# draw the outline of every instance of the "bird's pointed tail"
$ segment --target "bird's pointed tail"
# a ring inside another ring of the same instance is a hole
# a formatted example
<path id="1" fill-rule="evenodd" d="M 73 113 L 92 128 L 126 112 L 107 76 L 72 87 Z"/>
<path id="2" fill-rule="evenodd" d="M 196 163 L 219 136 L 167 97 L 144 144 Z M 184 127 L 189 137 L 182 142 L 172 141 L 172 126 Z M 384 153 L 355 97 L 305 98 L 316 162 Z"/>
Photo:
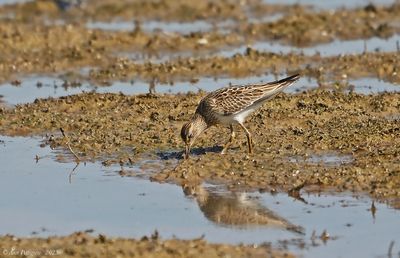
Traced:
<path id="1" fill-rule="evenodd" d="M 269 84 L 279 85 L 280 87 L 284 87 L 288 86 L 293 83 L 297 81 L 300 77 L 300 74 L 294 74 L 296 75 L 292 75 L 283 79 L 273 82 L 272 82 Z"/>
<path id="2" fill-rule="evenodd" d="M 298 80 L 300 78 L 300 74 L 295 74 L 280 80 L 272 82 L 266 84 L 258 86 L 265 91 L 265 95 L 257 101 L 264 101 L 270 99 Z"/>

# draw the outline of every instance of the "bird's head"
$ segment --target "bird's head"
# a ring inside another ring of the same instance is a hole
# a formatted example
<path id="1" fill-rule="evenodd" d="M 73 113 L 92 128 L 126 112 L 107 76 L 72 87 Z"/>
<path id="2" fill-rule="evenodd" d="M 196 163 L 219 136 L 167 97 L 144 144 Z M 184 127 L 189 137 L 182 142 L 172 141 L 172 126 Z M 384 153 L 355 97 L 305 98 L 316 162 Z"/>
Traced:
<path id="1" fill-rule="evenodd" d="M 189 158 L 190 149 L 192 145 L 195 141 L 198 136 L 205 130 L 207 126 L 204 120 L 201 116 L 194 116 L 191 121 L 190 121 L 182 126 L 181 133 L 181 137 L 185 144 L 185 158 Z"/>

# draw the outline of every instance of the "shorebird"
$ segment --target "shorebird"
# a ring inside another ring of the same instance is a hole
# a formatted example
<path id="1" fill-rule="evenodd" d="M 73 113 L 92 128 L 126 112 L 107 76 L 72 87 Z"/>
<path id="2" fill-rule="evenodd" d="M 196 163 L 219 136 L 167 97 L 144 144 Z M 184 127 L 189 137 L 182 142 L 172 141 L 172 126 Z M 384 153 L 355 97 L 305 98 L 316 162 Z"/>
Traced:
<path id="1" fill-rule="evenodd" d="M 260 84 L 254 84 L 238 86 L 232 86 L 219 89 L 206 95 L 200 102 L 193 116 L 190 121 L 182 126 L 181 133 L 181 137 L 185 144 L 185 158 L 189 158 L 190 148 L 201 133 L 210 127 L 219 124 L 224 125 L 228 125 L 230 129 L 230 136 L 229 140 L 224 146 L 221 154 L 225 154 L 235 137 L 233 125 L 238 124 L 244 131 L 247 138 L 248 152 L 252 154 L 252 135 L 244 125 L 246 117 L 255 111 L 267 101 L 279 93 L 284 89 L 299 79 L 300 75 L 296 74 L 280 80 L 272 82 Z"/>

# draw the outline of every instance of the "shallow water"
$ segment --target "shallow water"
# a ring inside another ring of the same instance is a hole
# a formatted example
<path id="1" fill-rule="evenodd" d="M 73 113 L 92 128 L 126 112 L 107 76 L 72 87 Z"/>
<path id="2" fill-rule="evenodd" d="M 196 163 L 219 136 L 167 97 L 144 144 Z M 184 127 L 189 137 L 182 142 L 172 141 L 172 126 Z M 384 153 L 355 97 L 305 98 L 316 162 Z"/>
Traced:
<path id="1" fill-rule="evenodd" d="M 17 3 L 22 3 L 27 2 L 32 0 L 0 0 L 0 5 L 12 4 Z"/>
<path id="2" fill-rule="evenodd" d="M 54 161 L 55 156 L 70 156 L 59 151 L 53 152 L 47 147 L 39 148 L 40 139 L 0 136 L 0 161 L 2 165 L 0 187 L 0 234 L 14 234 L 18 236 L 29 236 L 33 234 L 41 236 L 69 234 L 77 230 L 93 229 L 95 233 L 102 233 L 113 236 L 139 237 L 150 234 L 157 229 L 162 237 L 193 238 L 203 236 L 211 242 L 246 243 L 259 244 L 270 241 L 274 246 L 283 246 L 282 240 L 296 239 L 286 244 L 290 250 L 308 257 L 374 257 L 386 255 L 390 242 L 398 239 L 399 218 L 400 212 L 380 203 L 375 203 L 377 213 L 373 214 L 369 211 L 372 201 L 366 197 L 353 197 L 349 194 L 328 195 L 302 194 L 303 202 L 292 198 L 284 194 L 228 192 L 223 186 L 204 185 L 192 191 L 186 191 L 175 185 L 154 183 L 135 177 L 120 177 L 120 167 L 104 167 L 97 163 L 80 164 L 69 181 L 69 176 L 75 165 L 74 163 L 61 163 Z M 268 220 L 270 226 L 252 224 L 247 220 L 235 215 L 223 220 L 225 210 L 230 210 L 232 214 L 241 214 L 245 211 L 247 216 L 261 216 L 263 220 Z M 324 243 L 319 237 L 325 229 L 332 237 Z M 399 243 L 395 242 L 393 255 L 400 251 Z M 296 242 L 305 243 L 305 250 L 299 247 Z M 41 157 L 36 163 L 35 155 Z"/>
<path id="3" fill-rule="evenodd" d="M 329 43 L 316 45 L 316 46 L 302 48 L 278 43 L 279 42 L 265 41 L 256 42 L 247 46 L 242 46 L 233 49 L 220 51 L 214 54 L 226 57 L 230 57 L 236 54 L 243 54 L 249 46 L 254 49 L 263 52 L 284 53 L 282 54 L 295 53 L 302 53 L 306 55 L 310 55 L 319 54 L 324 57 L 329 56 L 357 54 L 361 54 L 367 51 L 372 52 L 378 51 L 381 52 L 395 52 L 400 51 L 399 47 L 400 35 L 396 34 L 386 39 L 382 38 L 374 37 L 366 39 L 348 40 L 335 40 Z"/>
<path id="4" fill-rule="evenodd" d="M 214 29 L 218 31 L 223 32 L 227 30 L 232 25 L 230 21 L 218 23 L 213 24 L 205 21 L 200 20 L 192 22 L 164 22 L 152 20 L 140 23 L 140 28 L 147 32 L 162 31 L 166 33 L 173 33 L 188 34 L 192 32 L 205 32 L 210 31 Z M 86 23 L 86 27 L 90 29 L 112 30 L 115 31 L 133 31 L 137 25 L 132 21 L 117 21 L 107 22 L 94 21 Z"/>
<path id="5" fill-rule="evenodd" d="M 278 247 L 286 246 L 292 251 L 305 257 L 388 257 L 388 249 L 391 241 L 396 241 L 392 253 L 394 257 L 400 257 L 399 226 L 400 211 L 381 203 L 375 203 L 376 213 L 371 211 L 372 200 L 367 197 L 356 197 L 349 193 L 335 194 L 302 194 L 302 201 L 283 194 L 231 192 L 221 186 L 208 184 L 190 189 L 168 184 L 153 183 L 140 177 L 153 168 L 163 166 L 160 160 L 146 160 L 134 166 L 123 168 L 138 176 L 122 176 L 119 166 L 105 167 L 98 163 L 76 164 L 68 162 L 70 154 L 39 147 L 40 138 L 6 137 L 0 135 L 0 207 L 0 234 L 14 234 L 20 236 L 33 236 L 64 235 L 80 230 L 93 229 L 95 233 L 102 233 L 113 236 L 140 237 L 157 229 L 162 237 L 195 238 L 204 235 L 205 239 L 214 242 L 259 244 L 269 242 Z M 85 91 L 108 92 L 130 94 L 149 93 L 149 83 L 141 81 L 129 82 L 114 82 L 110 87 L 97 87 L 84 82 L 78 87 L 62 87 L 63 80 L 55 77 L 32 76 L 23 78 L 20 87 L 9 84 L 0 85 L 0 94 L 9 105 L 31 102 L 38 98 L 65 96 Z M 265 82 L 277 79 L 270 75 L 241 78 L 199 78 L 198 83 L 177 82 L 173 85 L 155 85 L 155 92 L 162 93 L 195 92 L 199 90 L 211 91 L 230 84 L 241 84 Z M 310 48 L 299 49 L 278 44 L 256 43 L 253 48 L 273 52 L 302 51 L 306 54 L 313 54 L 317 51 L 324 55 L 360 53 L 364 51 L 364 39 L 355 41 L 335 42 Z M 203 22 L 193 24 L 148 22 L 144 24 L 144 29 L 150 31 L 159 28 L 168 33 L 186 33 L 213 29 L 214 25 Z M 400 87 L 374 78 L 363 78 L 348 81 L 348 85 L 354 85 L 354 91 L 368 94 L 386 91 L 399 91 Z M 340 156 L 334 153 L 323 155 L 311 155 L 305 159 L 295 158 L 293 162 L 306 162 L 329 166 L 347 165 L 353 161 L 351 156 Z M 372 38 L 365 41 L 367 51 L 397 51 L 397 35 L 388 40 Z M 371 1 L 337 1 L 294 0 L 299 3 L 312 4 L 320 8 L 352 7 L 367 4 Z M 292 93 L 318 87 L 317 81 L 303 78 L 284 92 Z M 325 241 L 319 237 L 326 230 L 331 237 Z M 112 27 L 122 24 L 94 25 L 111 27 L 101 29 L 125 29 Z M 127 31 L 134 28 L 133 23 L 125 23 Z M 399 116 L 395 114 L 387 118 L 399 120 Z M 15 2 L 11 0 L 2 0 L 0 4 Z M 231 211 L 230 217 L 223 213 L 227 210 Z M 244 47 L 234 50 L 244 53 Z M 235 52 L 222 52 L 228 56 Z M 393 1 L 378 1 L 385 4 Z M 266 220 L 270 226 L 262 225 Z M 55 159 L 65 161 L 56 163 Z M 168 162 L 177 162 L 172 158 Z"/>
<path id="6" fill-rule="evenodd" d="M 309 155 L 306 157 L 292 157 L 288 159 L 290 160 L 288 161 L 297 163 L 302 162 L 313 164 L 319 164 L 325 166 L 339 166 L 347 164 L 349 164 L 354 160 L 352 156 L 353 155 L 345 155 L 334 152 L 326 152 L 328 153 L 318 154 L 313 154 Z"/>
<path id="7" fill-rule="evenodd" d="M 374 78 L 361 78 L 359 79 L 349 80 L 350 89 L 351 87 L 352 89 L 354 85 L 354 91 L 357 92 L 365 94 L 372 94 L 386 92 L 396 92 L 400 91 L 400 85 L 397 85 Z"/>
<path id="8" fill-rule="evenodd" d="M 282 75 L 278 77 L 269 74 L 264 76 L 255 76 L 240 78 L 218 78 L 202 77 L 195 83 L 184 81 L 176 82 L 172 85 L 166 84 L 156 84 L 154 89 L 150 89 L 150 83 L 144 81 L 122 82 L 113 82 L 111 86 L 95 86 L 83 81 L 81 86 L 63 86 L 64 81 L 55 77 L 46 77 L 34 76 L 21 78 L 21 85 L 17 86 L 7 83 L 0 85 L 0 96 L 3 96 L 1 100 L 8 104 L 13 105 L 32 102 L 38 98 L 57 97 L 86 92 L 111 93 L 136 94 L 143 94 L 151 92 L 176 94 L 177 93 L 197 92 L 200 90 L 208 92 L 230 85 L 242 85 L 252 83 L 258 83 L 267 82 L 282 78 L 287 75 Z M 358 93 L 367 94 L 371 94 L 383 92 L 396 92 L 400 91 L 400 86 L 396 85 L 373 78 L 362 78 L 360 79 L 352 79 L 342 83 L 344 84 L 342 90 L 351 90 Z M 283 91 L 287 93 L 295 93 L 311 89 L 318 88 L 318 83 L 313 79 L 304 77 L 291 86 Z M 41 87 L 37 86 L 40 81 Z"/>
<path id="9" fill-rule="evenodd" d="M 13 105 L 32 102 L 38 98 L 57 97 L 64 96 L 86 92 L 111 93 L 117 93 L 121 92 L 125 94 L 134 94 L 149 93 L 149 83 L 141 81 L 129 82 L 115 82 L 110 86 L 104 86 L 98 87 L 83 81 L 80 86 L 71 86 L 67 87 L 63 86 L 64 82 L 63 80 L 56 77 L 34 76 L 29 77 L 21 78 L 22 83 L 18 86 L 15 86 L 10 83 L 7 83 L 0 85 L 0 96 L 4 96 L 2 100 L 8 104 Z M 156 92 L 161 93 L 174 93 L 191 91 L 197 91 L 195 87 L 189 87 L 190 83 L 187 83 L 176 86 L 166 85 L 156 85 Z M 37 86 L 38 82 L 42 83 L 40 87 Z"/>
<path id="10" fill-rule="evenodd" d="M 248 47 L 261 52 L 269 52 L 283 54 L 294 53 L 298 54 L 313 55 L 318 54 L 322 57 L 344 55 L 361 54 L 367 52 L 400 52 L 400 34 L 396 34 L 388 38 L 371 37 L 367 39 L 345 40 L 341 40 L 337 39 L 331 42 L 308 47 L 297 47 L 273 41 L 257 41 L 253 43 L 227 49 L 222 49 L 209 52 L 205 51 L 195 51 L 191 52 L 187 51 L 171 52 L 165 52 L 149 55 L 137 52 L 126 52 L 116 53 L 117 56 L 130 59 L 136 62 L 141 63 L 147 62 L 158 63 L 175 60 L 179 58 L 186 58 L 191 57 L 196 58 L 200 58 L 216 56 L 231 57 L 237 54 L 244 54 Z M 191 31 L 198 31 L 197 26 L 192 27 L 188 25 L 182 25 L 185 29 L 180 30 L 178 25 L 176 31 L 176 32 L 188 34 Z M 163 24 L 168 27 L 168 23 Z"/>

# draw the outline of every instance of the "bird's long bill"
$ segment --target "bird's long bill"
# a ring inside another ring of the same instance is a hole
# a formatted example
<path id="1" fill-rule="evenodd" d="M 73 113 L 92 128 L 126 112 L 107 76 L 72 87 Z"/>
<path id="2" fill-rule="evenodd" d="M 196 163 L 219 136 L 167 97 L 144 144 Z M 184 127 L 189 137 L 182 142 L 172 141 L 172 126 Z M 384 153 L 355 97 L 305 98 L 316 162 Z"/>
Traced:
<path id="1" fill-rule="evenodd" d="M 191 145 L 187 144 L 185 146 L 185 159 L 188 159 L 189 158 L 190 150 L 190 146 Z"/>

